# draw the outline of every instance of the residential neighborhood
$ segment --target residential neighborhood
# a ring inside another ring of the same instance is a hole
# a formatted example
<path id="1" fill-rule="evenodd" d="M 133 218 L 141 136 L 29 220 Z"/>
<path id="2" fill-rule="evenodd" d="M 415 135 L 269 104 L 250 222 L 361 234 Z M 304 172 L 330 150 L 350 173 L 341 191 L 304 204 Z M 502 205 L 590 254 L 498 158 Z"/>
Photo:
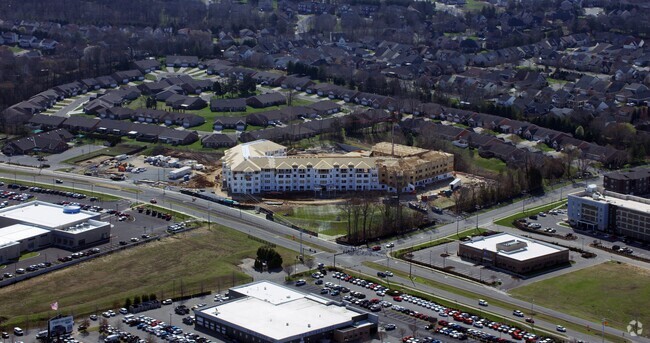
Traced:
<path id="1" fill-rule="evenodd" d="M 650 215 L 650 114 L 650 54 L 647 0 L 386 0 L 382 1 L 222 0 L 5 0 L 0 3 L 0 314 L 0 337 L 11 342 L 197 343 L 336 342 L 430 343 L 471 342 L 536 343 L 569 342 L 650 342 L 650 308 Z"/>

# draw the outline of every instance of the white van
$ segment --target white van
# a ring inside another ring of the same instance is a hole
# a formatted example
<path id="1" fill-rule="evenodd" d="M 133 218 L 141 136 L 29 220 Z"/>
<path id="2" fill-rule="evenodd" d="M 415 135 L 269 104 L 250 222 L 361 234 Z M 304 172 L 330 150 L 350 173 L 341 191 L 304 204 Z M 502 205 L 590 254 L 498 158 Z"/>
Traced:
<path id="1" fill-rule="evenodd" d="M 24 333 L 24 331 L 19 327 L 14 327 L 14 334 L 17 336 L 22 336 Z"/>
<path id="2" fill-rule="evenodd" d="M 115 343 L 119 342 L 119 335 L 115 334 L 107 336 L 104 340 L 105 343 Z"/>

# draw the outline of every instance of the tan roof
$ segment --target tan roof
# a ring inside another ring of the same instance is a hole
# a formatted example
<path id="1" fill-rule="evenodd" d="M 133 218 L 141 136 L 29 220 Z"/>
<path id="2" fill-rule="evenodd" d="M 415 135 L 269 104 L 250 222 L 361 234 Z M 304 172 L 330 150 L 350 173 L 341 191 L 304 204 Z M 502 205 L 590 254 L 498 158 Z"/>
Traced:
<path id="1" fill-rule="evenodd" d="M 377 153 L 383 155 L 393 155 L 397 157 L 405 157 L 418 155 L 423 154 L 429 151 L 421 148 L 403 145 L 398 144 L 394 144 L 394 154 L 393 151 L 393 145 L 389 142 L 381 142 L 376 144 L 372 148 L 372 152 Z"/>
<path id="2" fill-rule="evenodd" d="M 352 168 L 361 169 L 369 169 L 376 168 L 379 158 L 373 157 L 357 157 L 335 156 L 306 155 L 275 157 L 259 157 L 251 158 L 235 165 L 229 166 L 233 172 L 242 171 L 250 171 L 249 168 L 253 168 L 256 172 L 265 169 L 307 169 L 310 165 L 313 169 L 320 170 L 329 170 L 336 166 L 342 169 Z"/>
<path id="3" fill-rule="evenodd" d="M 258 140 L 252 142 L 241 144 L 225 151 L 223 159 L 229 166 L 238 166 L 245 162 L 250 158 L 265 157 L 268 152 L 280 150 L 286 147 L 279 144 L 266 140 Z"/>

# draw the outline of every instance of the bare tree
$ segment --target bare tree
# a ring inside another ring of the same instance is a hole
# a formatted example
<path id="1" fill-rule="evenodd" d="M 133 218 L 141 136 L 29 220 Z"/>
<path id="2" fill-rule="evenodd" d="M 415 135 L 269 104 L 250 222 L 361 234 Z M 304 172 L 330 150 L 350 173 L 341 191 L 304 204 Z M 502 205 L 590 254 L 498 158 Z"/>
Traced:
<path id="1" fill-rule="evenodd" d="M 290 278 L 293 273 L 295 269 L 294 263 L 288 262 L 283 265 L 283 270 L 287 275 Z"/>
<path id="2" fill-rule="evenodd" d="M 312 269 L 314 267 L 315 263 L 314 258 L 312 257 L 307 257 L 304 262 L 305 266 L 309 269 Z"/>

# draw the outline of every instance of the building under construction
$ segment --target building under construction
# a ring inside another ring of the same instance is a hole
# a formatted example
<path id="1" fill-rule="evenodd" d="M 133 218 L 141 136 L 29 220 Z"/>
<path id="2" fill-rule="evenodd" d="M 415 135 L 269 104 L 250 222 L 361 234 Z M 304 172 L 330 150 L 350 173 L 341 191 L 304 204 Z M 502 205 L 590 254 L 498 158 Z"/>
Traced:
<path id="1" fill-rule="evenodd" d="M 379 174 L 379 182 L 397 190 L 398 186 L 409 189 L 430 184 L 440 180 L 448 179 L 453 177 L 454 155 L 445 152 L 435 151 L 415 147 L 396 144 L 392 144 L 388 142 L 381 142 L 372 147 L 371 153 L 373 157 L 386 156 L 395 157 L 392 159 L 387 159 L 378 164 Z"/>

